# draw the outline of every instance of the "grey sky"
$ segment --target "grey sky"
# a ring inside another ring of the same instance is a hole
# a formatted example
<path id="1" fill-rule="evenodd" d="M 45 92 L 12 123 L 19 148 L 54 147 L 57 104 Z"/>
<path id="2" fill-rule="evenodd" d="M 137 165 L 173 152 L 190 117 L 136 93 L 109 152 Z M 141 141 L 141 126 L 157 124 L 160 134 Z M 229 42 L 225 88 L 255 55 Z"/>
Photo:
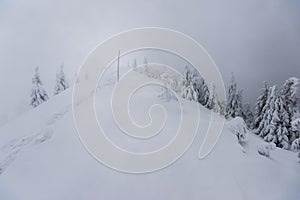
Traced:
<path id="1" fill-rule="evenodd" d="M 79 0 L 62 1 L 54 0 L 49 1 L 35 0 L 0 0 L 0 121 L 7 114 L 9 118 L 19 112 L 29 109 L 29 95 L 31 87 L 31 80 L 35 67 L 39 64 L 41 77 L 48 92 L 52 94 L 55 81 L 55 74 L 60 65 L 64 63 L 69 79 L 73 79 L 73 74 L 87 55 L 97 44 L 118 32 L 133 28 L 147 26 L 156 26 L 174 29 L 189 35 L 195 39 L 206 48 L 218 66 L 226 83 L 230 80 L 230 73 L 234 72 L 239 87 L 244 89 L 244 100 L 253 105 L 264 80 L 268 80 L 272 84 L 281 84 L 289 77 L 293 76 L 300 77 L 300 2 L 295 0 L 256 0 L 242 1 L 238 0 L 218 1 L 191 1 L 157 0 L 146 1 L 110 0 L 89 1 Z"/>

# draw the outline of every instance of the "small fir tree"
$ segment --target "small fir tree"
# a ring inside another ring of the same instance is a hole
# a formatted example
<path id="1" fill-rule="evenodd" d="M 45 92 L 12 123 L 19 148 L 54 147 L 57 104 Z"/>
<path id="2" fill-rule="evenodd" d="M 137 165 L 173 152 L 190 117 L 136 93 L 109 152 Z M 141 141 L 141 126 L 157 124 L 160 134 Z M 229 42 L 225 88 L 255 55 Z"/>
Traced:
<path id="1" fill-rule="evenodd" d="M 31 100 L 30 105 L 34 107 L 36 107 L 45 101 L 47 101 L 49 98 L 46 92 L 42 87 L 43 85 L 40 78 L 39 72 L 39 68 L 37 67 L 36 66 L 35 73 L 35 74 L 33 78 L 32 79 L 33 87 L 31 91 Z"/>
<path id="2" fill-rule="evenodd" d="M 62 65 L 59 72 L 57 72 L 56 77 L 56 84 L 54 90 L 54 95 L 56 95 L 65 90 L 69 87 L 68 83 L 66 79 L 65 74 L 63 70 L 63 65 Z"/>

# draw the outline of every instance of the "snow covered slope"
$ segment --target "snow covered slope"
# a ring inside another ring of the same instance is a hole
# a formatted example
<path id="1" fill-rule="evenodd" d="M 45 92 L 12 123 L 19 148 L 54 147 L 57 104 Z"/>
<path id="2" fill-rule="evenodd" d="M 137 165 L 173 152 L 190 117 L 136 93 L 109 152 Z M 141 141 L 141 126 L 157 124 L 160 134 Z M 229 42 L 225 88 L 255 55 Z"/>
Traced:
<path id="1" fill-rule="evenodd" d="M 257 150 L 263 141 L 253 133 L 248 133 L 244 142 L 240 143 L 232 132 L 232 122 L 226 125 L 219 141 L 211 153 L 203 160 L 199 160 L 197 156 L 202 141 L 207 129 L 210 112 L 201 106 L 201 119 L 197 136 L 191 147 L 179 160 L 169 167 L 154 173 L 135 175 L 118 172 L 104 166 L 94 159 L 83 147 L 76 132 L 72 116 L 71 103 L 71 90 L 67 90 L 20 117 L 16 120 L 0 128 L 0 200 L 47 200 L 86 199 L 91 200 L 102 199 L 109 200 L 118 199 L 145 200 L 186 199 L 190 200 L 207 199 L 229 199 L 282 200 L 286 199 L 293 200 L 300 200 L 300 166 L 294 153 L 280 149 L 275 149 L 268 158 L 258 154 Z M 173 137 L 177 128 L 174 124 L 178 124 L 179 110 L 177 101 L 173 100 L 166 102 L 158 98 L 159 88 L 155 87 L 148 87 L 140 90 L 132 100 L 131 106 L 133 117 L 137 122 L 142 124 L 147 122 L 147 110 L 152 103 L 160 103 L 164 105 L 168 113 L 167 125 L 161 135 L 151 141 L 139 141 L 124 135 L 115 127 L 108 102 L 113 85 L 106 85 L 97 90 L 96 105 L 99 121 L 103 122 L 104 129 L 110 130 L 110 139 L 123 148 L 135 151 L 149 151 L 163 145 Z"/>

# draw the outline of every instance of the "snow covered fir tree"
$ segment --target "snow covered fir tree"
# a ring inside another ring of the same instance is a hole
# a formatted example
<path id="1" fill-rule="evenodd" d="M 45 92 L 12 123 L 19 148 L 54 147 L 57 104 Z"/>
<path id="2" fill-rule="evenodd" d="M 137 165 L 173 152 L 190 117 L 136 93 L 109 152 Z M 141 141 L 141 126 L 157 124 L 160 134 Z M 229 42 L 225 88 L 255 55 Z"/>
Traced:
<path id="1" fill-rule="evenodd" d="M 31 91 L 31 100 L 30 105 L 34 107 L 36 107 L 45 101 L 47 101 L 49 98 L 46 92 L 42 87 L 43 85 L 40 78 L 39 72 L 39 68 L 37 67 L 36 66 L 35 73 L 35 74 L 32 80 L 33 87 Z"/>
<path id="2" fill-rule="evenodd" d="M 257 102 L 255 106 L 255 116 L 254 127 L 257 128 L 262 120 L 262 116 L 263 110 L 266 104 L 267 98 L 268 100 L 269 91 L 269 87 L 267 83 L 268 82 L 264 82 L 264 88 L 263 88 L 260 96 L 258 97 Z"/>
<path id="3" fill-rule="evenodd" d="M 226 111 L 226 118 L 234 118 L 238 116 L 241 117 L 243 117 L 242 98 L 242 90 L 237 91 L 237 87 L 234 76 L 232 73 L 231 81 L 228 88 L 228 95 Z"/>
<path id="4" fill-rule="evenodd" d="M 204 80 L 196 69 L 191 70 L 187 65 L 185 69 L 183 80 L 182 97 L 189 100 L 193 101 L 198 102 L 202 105 L 208 107 L 209 100 L 211 96 L 207 85 L 206 86 L 205 80 Z"/>
<path id="5" fill-rule="evenodd" d="M 294 141 L 299 138 L 299 128 L 294 126 L 294 122 L 298 119 L 299 107 L 296 96 L 297 88 L 299 84 L 299 79 L 295 78 L 289 78 L 284 84 L 282 88 L 280 89 L 276 86 L 269 87 L 265 82 L 262 92 L 257 101 L 255 113 L 255 131 L 259 136 L 263 137 L 265 141 L 275 143 L 277 147 L 286 149 L 290 149 Z"/>
<path id="6" fill-rule="evenodd" d="M 197 102 L 198 100 L 198 95 L 194 87 L 194 85 L 192 81 L 192 78 L 193 76 L 191 71 L 186 65 L 185 70 L 183 81 L 182 96 L 184 99 L 188 99 L 188 100 Z"/>
<path id="7" fill-rule="evenodd" d="M 61 64 L 60 70 L 57 72 L 56 77 L 56 84 L 54 88 L 54 95 L 56 95 L 65 90 L 69 87 L 69 85 L 66 79 L 66 78 L 65 74 L 63 70 L 64 66 L 62 65 Z"/>
<path id="8" fill-rule="evenodd" d="M 252 129 L 253 127 L 253 123 L 254 117 L 250 107 L 250 104 L 244 104 L 243 109 L 243 117 L 246 124 L 248 128 Z"/>

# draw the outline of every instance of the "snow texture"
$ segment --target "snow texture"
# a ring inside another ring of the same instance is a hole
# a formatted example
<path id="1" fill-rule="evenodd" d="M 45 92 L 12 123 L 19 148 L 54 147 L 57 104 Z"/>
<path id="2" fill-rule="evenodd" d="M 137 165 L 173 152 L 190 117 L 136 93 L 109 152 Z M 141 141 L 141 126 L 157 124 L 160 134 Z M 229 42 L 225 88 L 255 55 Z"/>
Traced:
<path id="1" fill-rule="evenodd" d="M 89 199 L 104 199 L 109 200 L 120 199 L 143 200 L 184 199 L 194 200 L 203 199 L 244 199 L 267 200 L 300 200 L 299 188 L 300 184 L 300 165 L 295 157 L 295 153 L 277 148 L 268 157 L 272 159 L 266 159 L 256 152 L 264 140 L 249 131 L 243 145 L 244 151 L 241 151 L 241 145 L 237 140 L 236 132 L 245 132 L 245 123 L 239 118 L 228 121 L 217 144 L 209 156 L 202 160 L 197 158 L 200 146 L 208 128 L 211 112 L 203 106 L 199 106 L 201 114 L 197 136 L 192 146 L 179 160 L 169 167 L 154 173 L 135 175 L 118 172 L 106 167 L 97 161 L 89 154 L 81 143 L 75 129 L 70 104 L 71 90 L 68 89 L 41 105 L 0 128 L 0 199 L 11 200 L 37 200 L 70 199 L 74 200 Z M 125 136 L 114 124 L 110 108 L 107 104 L 114 84 L 105 84 L 98 88 L 96 96 L 97 102 L 96 108 L 98 117 L 104 129 L 108 130 L 108 136 L 116 144 L 132 151 L 142 150 L 147 151 L 168 143 L 169 139 L 175 136 L 179 116 L 178 102 L 173 100 L 167 102 L 157 98 L 157 88 L 151 87 L 140 90 L 131 101 L 133 119 L 137 119 L 138 123 L 147 122 L 147 115 L 145 111 L 152 103 L 159 103 L 165 106 L 168 113 L 168 120 L 163 132 L 151 141 L 138 140 Z M 196 107 L 201 105 L 195 102 L 185 101 Z M 74 105 L 86 102 L 84 99 Z"/>

